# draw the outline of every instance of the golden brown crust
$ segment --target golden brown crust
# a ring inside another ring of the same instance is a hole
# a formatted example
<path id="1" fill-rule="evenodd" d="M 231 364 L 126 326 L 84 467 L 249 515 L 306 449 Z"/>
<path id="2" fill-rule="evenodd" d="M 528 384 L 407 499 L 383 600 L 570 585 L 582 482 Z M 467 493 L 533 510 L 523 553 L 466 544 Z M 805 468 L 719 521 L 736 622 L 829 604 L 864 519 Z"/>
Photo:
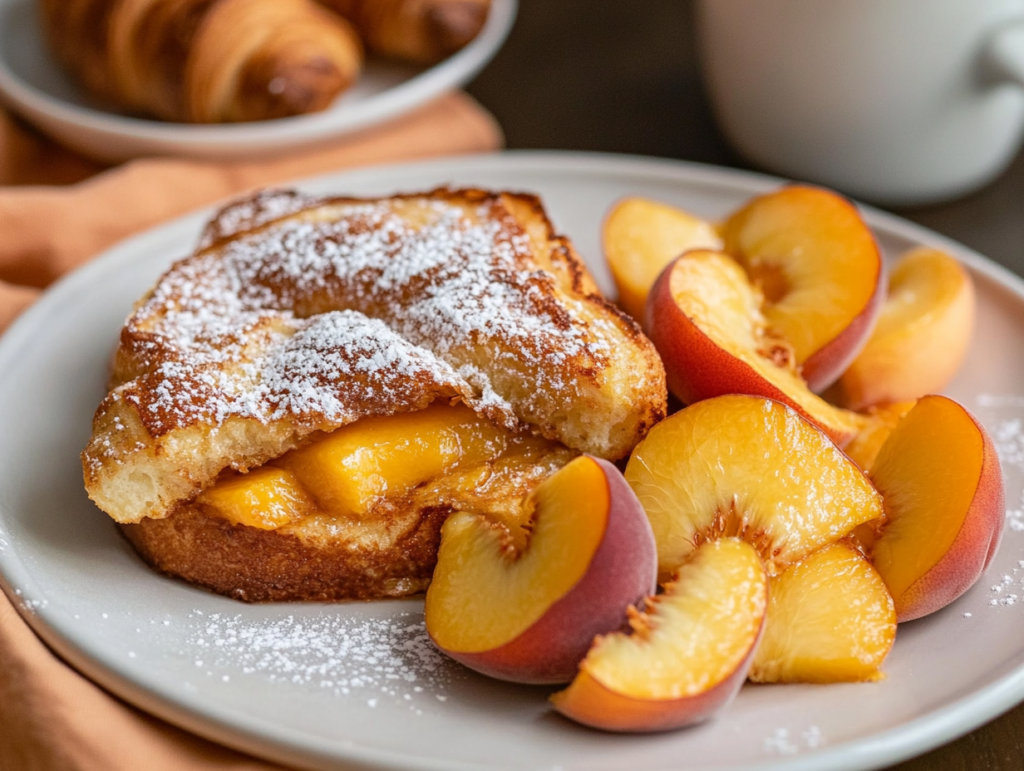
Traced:
<path id="1" fill-rule="evenodd" d="M 293 532 L 260 530 L 206 514 L 195 506 L 187 505 L 164 520 L 144 519 L 139 524 L 121 525 L 121 530 L 145 561 L 162 572 L 234 598 L 248 602 L 365 600 L 404 596 L 426 590 L 436 559 L 440 528 L 452 509 L 440 506 L 420 512 L 418 520 L 385 549 L 363 547 L 340 540 L 329 542 L 305 541 Z"/>
<path id="2" fill-rule="evenodd" d="M 665 413 L 665 375 L 658 355 L 634 322 L 604 300 L 569 240 L 557 234 L 535 195 L 443 189 L 380 199 L 313 198 L 290 192 L 267 192 L 224 208 L 207 228 L 196 253 L 174 264 L 138 304 L 122 330 L 108 394 L 95 413 L 92 437 L 82 456 L 86 489 L 153 567 L 209 588 L 249 601 L 352 599 L 397 596 L 422 590 L 433 568 L 440 525 L 456 509 L 486 514 L 515 528 L 522 500 L 540 480 L 582 451 L 613 459 L 625 455 Z M 515 435 L 515 452 L 480 467 L 454 470 L 400 497 L 383 498 L 360 521 L 341 521 L 319 512 L 273 532 L 230 523 L 193 501 L 228 469 L 246 472 L 363 417 L 421 410 L 438 400 L 463 403 Z"/>
<path id="3" fill-rule="evenodd" d="M 352 22 L 370 51 L 379 55 L 424 64 L 433 64 L 460 50 L 478 34 L 485 24 L 492 0 L 319 0 L 325 5 Z"/>
<path id="4" fill-rule="evenodd" d="M 311 199 L 293 194 L 266 194 L 224 209 L 209 227 L 198 252 L 174 265 L 139 305 L 123 329 L 112 380 L 117 385 L 99 407 L 83 462 L 88 493 L 120 523 L 163 517 L 211 483 L 224 468 L 247 470 L 302 445 L 316 433 L 334 430 L 361 417 L 421 409 L 437 399 L 460 400 L 509 431 L 523 428 L 579 451 L 613 459 L 624 456 L 665 412 L 665 373 L 654 349 L 634 324 L 597 294 L 592 280 L 568 241 L 556 235 L 535 196 L 445 189 L 381 199 Z"/>

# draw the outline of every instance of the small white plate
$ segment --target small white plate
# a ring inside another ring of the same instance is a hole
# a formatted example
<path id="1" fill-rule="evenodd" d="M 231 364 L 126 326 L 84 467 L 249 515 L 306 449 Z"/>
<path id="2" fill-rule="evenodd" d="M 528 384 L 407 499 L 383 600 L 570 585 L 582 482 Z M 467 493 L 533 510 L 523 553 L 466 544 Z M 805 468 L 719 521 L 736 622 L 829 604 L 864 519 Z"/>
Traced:
<path id="1" fill-rule="evenodd" d="M 442 659 L 426 642 L 419 600 L 337 605 L 244 605 L 158 575 L 147 568 L 84 494 L 78 454 L 89 436 L 91 415 L 104 393 L 108 356 L 131 305 L 172 260 L 190 251 L 209 212 L 188 216 L 125 242 L 53 287 L 0 342 L 0 583 L 45 642 L 92 679 L 141 708 L 205 737 L 287 764 L 318 769 L 558 769 L 584 771 L 688 769 L 692 771 L 832 771 L 875 768 L 917 754 L 965 733 L 1024 699 L 1024 599 L 1024 561 L 1024 356 L 1024 281 L 955 243 L 877 210 L 864 209 L 888 256 L 920 243 L 946 249 L 967 264 L 979 289 L 977 332 L 968 360 L 948 392 L 971 408 L 989 429 L 1001 454 L 1006 481 L 1009 526 L 992 568 L 977 586 L 946 610 L 901 627 L 882 682 L 823 686 L 748 686 L 722 715 L 697 728 L 654 736 L 615 736 L 580 728 L 551 712 L 545 698 L 554 689 L 508 685 L 474 675 Z M 363 170 L 301 183 L 307 192 L 373 195 L 452 183 L 536 191 L 542 195 L 558 228 L 572 237 L 605 289 L 611 284 L 599 247 L 599 223 L 612 201 L 627 195 L 647 195 L 713 218 L 779 183 L 771 178 L 674 162 L 564 153 L 512 153 Z"/>
<path id="2" fill-rule="evenodd" d="M 469 81 L 499 50 L 513 24 L 516 12 L 516 0 L 494 0 L 485 26 L 469 46 L 429 69 L 370 60 L 358 82 L 325 111 L 286 119 L 237 124 L 197 125 L 162 122 L 123 115 L 108 111 L 91 100 L 55 62 L 45 45 L 37 16 L 36 0 L 0 0 L 0 94 L 13 109 L 59 142 L 86 155 L 110 163 L 147 155 L 177 155 L 222 160 L 252 158 L 309 147 L 380 124 L 410 111 Z"/>

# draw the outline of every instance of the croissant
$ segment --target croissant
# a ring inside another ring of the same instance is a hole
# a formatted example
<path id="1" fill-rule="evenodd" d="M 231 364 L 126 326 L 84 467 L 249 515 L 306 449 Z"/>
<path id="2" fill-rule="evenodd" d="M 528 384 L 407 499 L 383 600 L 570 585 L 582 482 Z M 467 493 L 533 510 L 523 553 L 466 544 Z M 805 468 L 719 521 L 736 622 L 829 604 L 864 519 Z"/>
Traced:
<path id="1" fill-rule="evenodd" d="M 43 24 L 54 52 L 87 89 L 120 107 L 173 121 L 206 123 L 273 119 L 324 109 L 355 80 L 362 66 L 362 45 L 351 24 L 310 0 L 41 0 Z"/>
<path id="2" fill-rule="evenodd" d="M 490 0 L 318 0 L 354 24 L 368 50 L 379 55 L 425 64 L 432 64 L 458 51 L 477 35 L 486 21 L 490 6 Z"/>

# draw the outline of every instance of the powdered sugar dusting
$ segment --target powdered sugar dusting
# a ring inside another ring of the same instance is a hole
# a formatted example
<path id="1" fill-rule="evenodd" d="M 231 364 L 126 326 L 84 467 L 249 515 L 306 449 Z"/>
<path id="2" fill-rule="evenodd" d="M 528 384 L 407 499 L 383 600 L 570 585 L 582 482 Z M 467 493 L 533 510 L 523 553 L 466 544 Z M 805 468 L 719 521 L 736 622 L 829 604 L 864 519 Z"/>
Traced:
<path id="1" fill-rule="evenodd" d="M 1021 494 L 1014 502 L 1008 501 L 1008 507 L 1006 511 L 1006 526 L 1010 531 L 1018 533 L 1024 532 L 1024 490 Z"/>
<path id="2" fill-rule="evenodd" d="M 1024 396 L 980 394 L 977 398 L 979 413 L 989 431 L 1004 470 L 1011 469 L 1024 473 Z"/>
<path id="3" fill-rule="evenodd" d="M 416 400 L 423 382 L 473 398 L 472 390 L 451 366 L 401 338 L 381 322 L 353 311 L 333 311 L 293 324 L 289 334 L 272 334 L 266 347 L 247 361 L 241 351 L 236 360 L 219 361 L 223 349 L 207 357 L 201 351 L 185 358 L 165 360 L 138 388 L 126 388 L 124 396 L 148 411 L 150 428 L 157 434 L 168 428 L 200 420 L 218 425 L 231 416 L 254 417 L 264 423 L 289 417 L 300 422 L 327 421 L 341 425 L 364 415 L 368 404 L 396 405 Z"/>
<path id="4" fill-rule="evenodd" d="M 145 381 L 114 395 L 135 403 L 154 436 L 174 427 L 199 422 L 220 423 L 231 416 L 269 420 L 314 415 L 339 424 L 352 419 L 350 406 L 361 401 L 355 390 L 372 389 L 380 401 L 412 382 L 445 388 L 511 428 L 517 424 L 510 405 L 497 394 L 493 372 L 545 373 L 544 390 L 571 389 L 579 372 L 601 368 L 611 350 L 599 322 L 587 323 L 550 298 L 559 293 L 555 276 L 536 268 L 530 240 L 509 214 L 489 199 L 473 208 L 428 198 L 418 201 L 412 214 L 384 201 L 324 204 L 197 254 L 173 266 L 128 324 L 135 338 L 133 355 L 155 362 Z M 242 223 L 270 219 L 310 201 L 281 194 L 226 211 L 207 233 L 230 234 Z"/>
<path id="5" fill-rule="evenodd" d="M 1024 533 L 1024 396 L 1012 394 L 983 394 L 976 396 L 976 407 L 978 415 L 986 427 L 998 455 L 1003 475 L 1007 508 L 1005 524 L 1007 533 Z M 1006 605 L 1016 601 L 1016 597 L 1011 598 L 1009 593 L 990 599 L 990 605 Z"/>
<path id="6" fill-rule="evenodd" d="M 200 238 L 198 249 L 206 249 L 220 239 L 227 238 L 246 230 L 261 226 L 278 219 L 296 213 L 317 203 L 319 199 L 301 194 L 292 190 L 263 190 L 248 199 L 235 202 L 222 209 L 213 221 L 208 224 Z"/>
<path id="7" fill-rule="evenodd" d="M 24 597 L 22 589 L 14 588 L 14 594 L 16 598 L 16 604 L 25 612 L 34 614 L 37 610 L 48 607 L 48 600 L 44 599 L 31 599 Z"/>
<path id="8" fill-rule="evenodd" d="M 826 745 L 827 741 L 819 727 L 811 726 L 804 730 L 798 732 L 783 728 L 776 729 L 770 736 L 765 738 L 763 742 L 763 748 L 766 752 L 783 755 L 793 755 L 807 749 L 815 749 Z"/>
<path id="9" fill-rule="evenodd" d="M 223 680 L 238 676 L 263 678 L 273 683 L 288 683 L 324 689 L 343 697 L 359 700 L 374 708 L 383 700 L 399 703 L 418 714 L 426 704 L 447 701 L 447 687 L 463 673 L 437 650 L 427 635 L 421 613 L 401 613 L 389 618 L 363 618 L 327 613 L 311 617 L 286 616 L 256 620 L 221 613 L 205 614 L 198 610 L 189 615 L 195 626 L 186 642 L 189 650 L 197 651 L 194 665 L 209 677 Z"/>

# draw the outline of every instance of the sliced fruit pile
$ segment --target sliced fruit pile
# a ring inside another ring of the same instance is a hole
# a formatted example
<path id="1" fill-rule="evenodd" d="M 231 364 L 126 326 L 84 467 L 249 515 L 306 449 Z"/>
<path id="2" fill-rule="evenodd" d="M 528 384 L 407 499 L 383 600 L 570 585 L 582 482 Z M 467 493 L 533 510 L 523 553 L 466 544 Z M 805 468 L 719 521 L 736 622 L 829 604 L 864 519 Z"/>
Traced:
<path id="1" fill-rule="evenodd" d="M 822 428 L 842 447 L 875 425 L 872 409 L 943 390 L 963 362 L 973 330 L 974 290 L 969 274 L 950 256 L 933 248 L 915 248 L 897 260 L 887 283 L 884 262 L 869 228 L 849 201 L 821 188 L 793 185 L 753 199 L 717 226 L 692 214 L 646 199 L 628 199 L 615 206 L 606 221 L 603 238 L 606 256 L 625 308 L 640 320 L 663 356 L 671 389 L 685 404 L 730 392 L 757 394 L 782 401 Z M 722 236 L 720 248 L 703 235 L 712 230 Z"/>
<path id="2" fill-rule="evenodd" d="M 559 683 L 571 680 L 596 635 L 625 625 L 629 609 L 654 592 L 657 560 L 652 529 L 636 497 L 614 465 L 596 458 L 582 455 L 540 484 L 527 505 L 534 507 L 526 549 L 516 549 L 503 527 L 473 514 L 455 514 L 444 523 L 437 565 L 426 598 L 425 616 L 428 634 L 442 651 L 471 668 L 494 677 L 526 683 Z"/>
<path id="3" fill-rule="evenodd" d="M 933 250 L 916 249 L 897 262 L 887 288 L 882 257 L 869 229 L 849 201 L 821 189 L 793 185 L 754 199 L 718 226 L 680 210 L 644 199 L 627 199 L 611 212 L 604 227 L 605 250 L 626 311 L 639 315 L 664 360 L 671 390 L 687 406 L 656 425 L 634 450 L 624 471 L 590 457 L 579 458 L 543 483 L 528 504 L 533 513 L 525 546 L 497 525 L 466 513 L 448 520 L 426 606 L 427 631 L 442 650 L 480 672 L 524 683 L 571 683 L 551 698 L 555 709 L 579 723 L 610 731 L 658 731 L 694 724 L 724 707 L 745 681 L 822 683 L 878 680 L 900 623 L 927 615 L 953 602 L 977 581 L 996 553 L 1004 520 L 1002 476 L 993 444 L 978 421 L 952 399 L 935 395 L 955 373 L 968 347 L 974 313 L 970 277 L 951 257 Z"/>

